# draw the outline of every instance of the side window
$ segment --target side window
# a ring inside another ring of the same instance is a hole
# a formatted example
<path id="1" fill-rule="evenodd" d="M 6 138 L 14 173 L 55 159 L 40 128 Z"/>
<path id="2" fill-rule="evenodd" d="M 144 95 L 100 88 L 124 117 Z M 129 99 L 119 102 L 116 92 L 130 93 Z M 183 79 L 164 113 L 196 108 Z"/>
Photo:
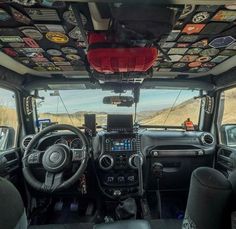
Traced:
<path id="1" fill-rule="evenodd" d="M 236 147 L 236 88 L 232 88 L 224 91 L 221 93 L 221 97 L 219 113 L 219 119 L 218 119 L 220 139 L 222 141 L 219 143 L 232 147 Z"/>
<path id="2" fill-rule="evenodd" d="M 15 93 L 12 91 L 1 88 L 0 89 L 0 151 L 2 151 L 10 149 L 14 147 L 16 143 L 16 135 L 18 127 L 18 120 Z"/>

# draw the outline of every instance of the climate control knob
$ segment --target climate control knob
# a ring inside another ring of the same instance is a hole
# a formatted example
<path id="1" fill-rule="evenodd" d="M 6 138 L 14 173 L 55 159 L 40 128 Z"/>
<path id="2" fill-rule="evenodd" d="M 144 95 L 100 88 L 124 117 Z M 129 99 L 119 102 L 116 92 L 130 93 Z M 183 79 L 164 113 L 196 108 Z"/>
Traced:
<path id="1" fill-rule="evenodd" d="M 107 154 L 103 155 L 99 158 L 99 164 L 100 168 L 104 170 L 108 170 L 112 168 L 114 164 L 114 159 L 112 158 L 113 157 Z"/>

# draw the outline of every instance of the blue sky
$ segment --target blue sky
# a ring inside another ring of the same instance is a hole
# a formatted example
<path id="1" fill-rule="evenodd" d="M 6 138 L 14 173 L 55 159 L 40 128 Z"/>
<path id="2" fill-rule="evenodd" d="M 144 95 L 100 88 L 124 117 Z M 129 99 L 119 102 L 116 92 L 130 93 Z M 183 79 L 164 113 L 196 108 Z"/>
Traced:
<path id="1" fill-rule="evenodd" d="M 118 107 L 111 105 L 106 105 L 102 103 L 104 96 L 115 95 L 114 93 L 107 91 L 103 91 L 99 89 L 94 90 L 68 90 L 60 91 L 60 94 L 70 113 L 81 111 L 94 112 L 119 113 L 131 113 L 134 111 L 134 107 L 129 108 L 123 107 Z M 138 105 L 138 111 L 157 111 L 171 106 L 174 102 L 180 90 L 162 90 L 158 89 L 154 90 L 141 89 L 140 97 L 140 101 Z M 44 96 L 45 100 L 38 109 L 40 114 L 42 112 L 59 113 L 64 113 L 66 112 L 61 102 L 57 96 L 49 96 L 54 91 L 40 91 L 40 96 Z M 180 95 L 177 104 L 199 95 L 197 91 L 183 90 Z M 129 91 L 126 95 L 132 95 Z"/>

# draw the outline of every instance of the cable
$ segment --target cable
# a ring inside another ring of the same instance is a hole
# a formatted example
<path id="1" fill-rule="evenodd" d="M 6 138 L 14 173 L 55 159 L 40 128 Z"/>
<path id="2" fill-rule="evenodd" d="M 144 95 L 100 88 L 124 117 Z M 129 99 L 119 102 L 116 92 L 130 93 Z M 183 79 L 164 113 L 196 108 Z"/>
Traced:
<path id="1" fill-rule="evenodd" d="M 71 122 L 74 127 L 74 125 L 73 121 L 70 115 L 64 102 L 60 94 L 59 93 L 59 97 L 64 107 Z"/>
<path id="2" fill-rule="evenodd" d="M 164 126 L 170 115 L 170 114 L 174 107 L 182 91 L 183 90 L 180 90 L 173 104 L 172 105 L 171 109 L 170 109 L 168 114 L 167 115 L 167 116 L 163 124 L 163 126 Z"/>

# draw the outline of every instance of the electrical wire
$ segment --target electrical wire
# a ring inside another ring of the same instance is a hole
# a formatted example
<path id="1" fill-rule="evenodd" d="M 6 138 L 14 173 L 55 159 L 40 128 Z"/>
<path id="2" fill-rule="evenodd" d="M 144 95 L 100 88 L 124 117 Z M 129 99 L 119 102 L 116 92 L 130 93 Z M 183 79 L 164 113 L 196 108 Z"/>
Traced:
<path id="1" fill-rule="evenodd" d="M 59 97 L 64 107 L 71 122 L 74 127 L 73 119 L 72 121 L 71 115 L 70 115 L 68 110 L 60 94 L 59 93 Z"/>
<path id="2" fill-rule="evenodd" d="M 163 124 L 163 127 L 166 123 L 166 122 L 168 119 L 170 115 L 170 114 L 172 111 L 177 102 L 180 95 L 182 91 L 183 90 L 180 90 L 173 104 L 172 105 L 171 109 L 169 111 L 165 120 Z"/>

